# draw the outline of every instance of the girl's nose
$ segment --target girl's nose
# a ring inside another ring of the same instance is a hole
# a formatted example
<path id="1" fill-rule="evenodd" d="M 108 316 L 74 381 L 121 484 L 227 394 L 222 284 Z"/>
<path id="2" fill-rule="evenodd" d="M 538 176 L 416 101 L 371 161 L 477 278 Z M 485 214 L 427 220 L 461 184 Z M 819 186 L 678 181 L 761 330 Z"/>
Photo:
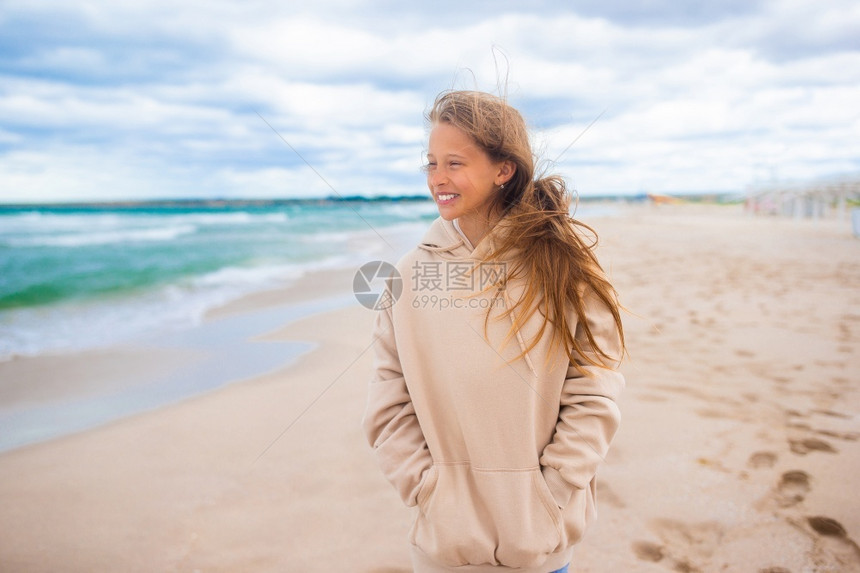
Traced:
<path id="1" fill-rule="evenodd" d="M 445 180 L 445 175 L 441 172 L 438 167 L 428 172 L 428 180 L 431 186 L 436 186 L 442 184 Z"/>

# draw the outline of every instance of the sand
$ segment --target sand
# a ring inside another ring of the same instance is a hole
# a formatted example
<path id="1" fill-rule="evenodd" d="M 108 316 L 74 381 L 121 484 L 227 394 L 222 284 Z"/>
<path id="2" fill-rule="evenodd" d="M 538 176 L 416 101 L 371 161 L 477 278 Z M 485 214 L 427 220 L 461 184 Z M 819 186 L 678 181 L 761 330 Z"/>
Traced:
<path id="1" fill-rule="evenodd" d="M 860 453 L 860 241 L 852 237 L 849 223 L 747 217 L 739 207 L 662 206 L 629 208 L 622 216 L 591 221 L 601 234 L 600 256 L 623 297 L 630 357 L 623 367 L 629 384 L 621 402 L 623 424 L 599 477 L 599 519 L 577 549 L 573 571 L 738 571 L 751 572 L 860 571 L 860 499 L 857 495 Z M 357 305 L 304 318 L 260 335 L 267 340 L 313 341 L 317 346 L 295 362 L 261 376 L 77 434 L 0 454 L 0 571 L 351 571 L 371 573 L 409 572 L 406 538 L 411 516 L 378 471 L 359 428 L 371 366 L 370 329 L 374 313 Z M 48 393 L 74 394 L 74 389 L 57 387 L 58 363 L 85 369 L 86 354 L 53 362 L 35 360 L 15 372 L 41 381 L 38 400 Z M 98 384 L 77 373 L 73 380 L 83 394 L 104 383 L 104 364 L 144 363 L 138 352 L 101 350 Z M 297 298 L 291 293 L 266 293 L 222 311 L 233 316 Z M 332 293 L 330 276 L 309 277 L 303 287 Z"/>

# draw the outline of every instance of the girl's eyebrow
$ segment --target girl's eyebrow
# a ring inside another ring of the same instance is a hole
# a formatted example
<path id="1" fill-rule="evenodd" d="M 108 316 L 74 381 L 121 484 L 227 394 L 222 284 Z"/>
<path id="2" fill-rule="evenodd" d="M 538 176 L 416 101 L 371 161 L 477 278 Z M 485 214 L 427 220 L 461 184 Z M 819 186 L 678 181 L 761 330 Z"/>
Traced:
<path id="1" fill-rule="evenodd" d="M 466 156 L 455 152 L 451 153 L 445 154 L 446 157 L 453 158 L 466 159 Z M 436 156 L 432 153 L 427 152 L 427 157 L 429 158 L 434 157 Z"/>

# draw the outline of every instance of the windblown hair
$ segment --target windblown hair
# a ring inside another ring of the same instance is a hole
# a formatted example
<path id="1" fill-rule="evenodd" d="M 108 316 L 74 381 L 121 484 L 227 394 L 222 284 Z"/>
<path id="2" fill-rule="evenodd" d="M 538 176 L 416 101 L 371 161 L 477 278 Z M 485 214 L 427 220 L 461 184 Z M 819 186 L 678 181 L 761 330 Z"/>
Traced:
<path id="1" fill-rule="evenodd" d="M 563 179 L 558 175 L 536 176 L 534 158 L 526 125 L 520 113 L 500 98 L 484 92 L 468 91 L 450 91 L 439 94 L 426 117 L 430 124 L 446 123 L 465 131 L 493 162 L 510 161 L 516 166 L 515 175 L 497 192 L 491 211 L 500 217 L 506 232 L 500 233 L 496 249 L 488 255 L 488 261 L 505 261 L 508 280 L 523 278 L 525 286 L 524 294 L 502 314 L 513 318 L 508 340 L 538 311 L 543 318 L 540 330 L 528 344 L 523 355 L 535 347 L 547 328 L 551 329 L 552 345 L 563 345 L 572 364 L 582 371 L 583 361 L 596 366 L 607 366 L 622 356 L 609 356 L 596 342 L 585 315 L 585 298 L 590 291 L 608 308 L 613 317 L 624 353 L 624 335 L 616 291 L 606 277 L 594 253 L 597 242 L 596 231 L 570 216 L 571 195 Z M 590 348 L 582 348 L 568 319 L 570 309 L 575 311 L 579 324 L 583 328 Z M 588 241 L 583 236 L 583 231 L 591 237 Z"/>

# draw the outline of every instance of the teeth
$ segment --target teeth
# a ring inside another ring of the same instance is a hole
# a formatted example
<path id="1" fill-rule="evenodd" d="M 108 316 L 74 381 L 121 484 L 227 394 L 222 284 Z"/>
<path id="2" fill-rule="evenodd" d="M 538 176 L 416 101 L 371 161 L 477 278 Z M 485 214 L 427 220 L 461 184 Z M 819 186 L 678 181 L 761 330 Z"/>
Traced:
<path id="1" fill-rule="evenodd" d="M 446 201 L 452 199 L 458 195 L 455 194 L 438 194 L 437 197 L 440 201 Z"/>

